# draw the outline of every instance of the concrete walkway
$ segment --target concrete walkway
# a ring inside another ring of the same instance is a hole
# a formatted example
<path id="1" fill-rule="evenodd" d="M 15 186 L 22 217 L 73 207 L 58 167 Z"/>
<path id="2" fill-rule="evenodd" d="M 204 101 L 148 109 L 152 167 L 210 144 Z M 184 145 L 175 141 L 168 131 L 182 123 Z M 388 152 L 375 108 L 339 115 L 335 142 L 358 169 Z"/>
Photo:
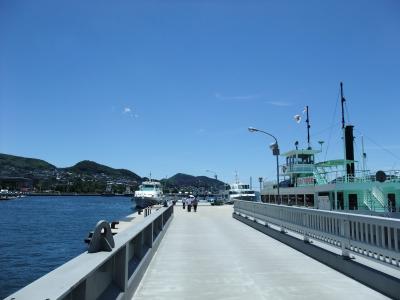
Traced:
<path id="1" fill-rule="evenodd" d="M 383 295 L 269 237 L 232 218 L 233 206 L 200 206 L 197 213 L 184 211 L 181 206 L 176 206 L 172 222 L 135 295 L 133 299 L 139 300 L 146 299 L 321 299 L 387 299 Z"/>

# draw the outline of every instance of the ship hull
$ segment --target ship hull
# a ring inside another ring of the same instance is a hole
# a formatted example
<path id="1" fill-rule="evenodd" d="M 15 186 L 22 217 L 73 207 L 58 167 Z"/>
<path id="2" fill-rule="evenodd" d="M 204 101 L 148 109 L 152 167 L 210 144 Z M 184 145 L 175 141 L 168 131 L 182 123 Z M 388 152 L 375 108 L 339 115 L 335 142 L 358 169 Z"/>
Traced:
<path id="1" fill-rule="evenodd" d="M 150 197 L 133 197 L 133 201 L 135 202 L 134 206 L 135 205 L 137 209 L 143 209 L 149 206 L 150 206 L 162 203 L 162 199 L 158 198 Z"/>

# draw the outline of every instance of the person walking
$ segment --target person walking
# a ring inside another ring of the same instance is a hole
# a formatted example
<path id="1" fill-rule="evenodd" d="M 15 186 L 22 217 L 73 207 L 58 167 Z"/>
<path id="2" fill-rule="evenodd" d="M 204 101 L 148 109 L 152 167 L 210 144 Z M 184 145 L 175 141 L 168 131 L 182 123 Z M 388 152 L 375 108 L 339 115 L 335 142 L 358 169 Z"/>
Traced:
<path id="1" fill-rule="evenodd" d="M 192 202 L 194 197 L 193 195 L 189 195 L 189 199 L 188 197 L 187 200 L 188 212 L 191 212 Z"/>
<path id="2" fill-rule="evenodd" d="M 192 204 L 193 206 L 194 212 L 197 212 L 197 209 L 198 201 L 196 197 L 195 196 L 192 200 Z"/>
<path id="3" fill-rule="evenodd" d="M 182 201 L 182 208 L 185 209 L 186 203 L 187 198 L 183 198 Z"/>

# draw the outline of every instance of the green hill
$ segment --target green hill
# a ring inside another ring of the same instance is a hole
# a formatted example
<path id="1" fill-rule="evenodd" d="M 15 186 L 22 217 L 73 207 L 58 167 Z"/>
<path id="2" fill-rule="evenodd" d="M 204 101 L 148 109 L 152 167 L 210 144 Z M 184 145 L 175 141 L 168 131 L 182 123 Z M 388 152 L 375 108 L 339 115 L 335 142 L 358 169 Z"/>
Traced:
<path id="1" fill-rule="evenodd" d="M 218 180 L 204 176 L 194 176 L 181 173 L 177 173 L 177 174 L 171 177 L 166 180 L 164 180 L 168 186 L 183 187 L 187 187 L 192 186 L 209 188 L 210 187 L 220 187 L 224 185 L 224 183 Z"/>
<path id="2" fill-rule="evenodd" d="M 78 163 L 71 167 L 65 168 L 62 170 L 69 172 L 78 174 L 87 175 L 91 176 L 101 174 L 115 178 L 123 177 L 132 179 L 139 182 L 141 181 L 141 177 L 131 171 L 124 169 L 115 169 L 89 160 L 85 160 Z"/>
<path id="3" fill-rule="evenodd" d="M 50 164 L 43 160 L 31 158 L 28 158 L 17 156 L 5 154 L 0 154 L 0 176 L 8 176 L 12 177 L 24 176 L 31 173 L 41 171 L 41 172 L 46 171 L 51 172 L 57 169 L 54 165 Z"/>
<path id="4" fill-rule="evenodd" d="M 109 181 L 122 182 L 130 185 L 134 180 L 139 184 L 147 178 L 142 178 L 134 172 L 124 169 L 116 169 L 88 160 L 81 161 L 71 167 L 63 168 L 59 168 L 40 159 L 28 158 L 4 154 L 0 154 L 0 181 L 18 177 L 29 178 L 33 180 L 33 186 L 42 190 L 58 190 L 64 192 L 91 192 L 105 189 L 106 183 Z M 177 174 L 167 179 L 160 180 L 165 187 L 176 189 L 184 188 L 189 190 L 204 189 L 211 189 L 216 190 L 222 187 L 224 183 L 218 180 L 204 176 L 194 176 L 181 173 Z"/>

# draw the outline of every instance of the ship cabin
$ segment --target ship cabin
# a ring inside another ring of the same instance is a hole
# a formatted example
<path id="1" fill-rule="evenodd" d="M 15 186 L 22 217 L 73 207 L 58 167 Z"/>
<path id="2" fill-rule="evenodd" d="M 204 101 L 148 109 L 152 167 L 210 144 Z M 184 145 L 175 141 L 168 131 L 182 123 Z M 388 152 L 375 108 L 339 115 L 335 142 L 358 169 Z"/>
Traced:
<path id="1" fill-rule="evenodd" d="M 315 156 L 322 151 L 310 149 L 296 149 L 282 154 L 281 156 L 285 158 L 285 164 L 280 166 L 280 180 L 279 184 L 280 196 L 280 200 L 278 197 L 278 191 L 276 183 L 269 182 L 265 182 L 262 190 L 261 197 L 262 202 L 289 205 L 297 205 L 301 206 L 314 207 L 314 190 L 315 180 L 314 176 L 315 164 Z"/>
<path id="2" fill-rule="evenodd" d="M 281 165 L 281 173 L 284 178 L 286 178 L 284 181 L 288 187 L 296 187 L 301 186 L 314 185 L 314 178 L 315 164 L 314 166 L 315 159 L 315 155 L 321 152 L 320 150 L 304 149 L 299 150 L 297 149 L 285 153 L 281 155 L 285 158 L 287 164 Z"/>
<path id="3" fill-rule="evenodd" d="M 400 172 L 390 171 L 372 173 L 367 170 L 358 171 L 355 167 L 358 161 L 341 159 L 325 161 L 316 163 L 314 158 L 322 151 L 310 149 L 296 149 L 280 155 L 285 158 L 285 164 L 280 167 L 279 197 L 276 183 L 265 182 L 261 195 L 261 201 L 268 203 L 302 206 L 328 210 L 345 210 L 384 213 L 391 212 L 400 214 Z"/>

